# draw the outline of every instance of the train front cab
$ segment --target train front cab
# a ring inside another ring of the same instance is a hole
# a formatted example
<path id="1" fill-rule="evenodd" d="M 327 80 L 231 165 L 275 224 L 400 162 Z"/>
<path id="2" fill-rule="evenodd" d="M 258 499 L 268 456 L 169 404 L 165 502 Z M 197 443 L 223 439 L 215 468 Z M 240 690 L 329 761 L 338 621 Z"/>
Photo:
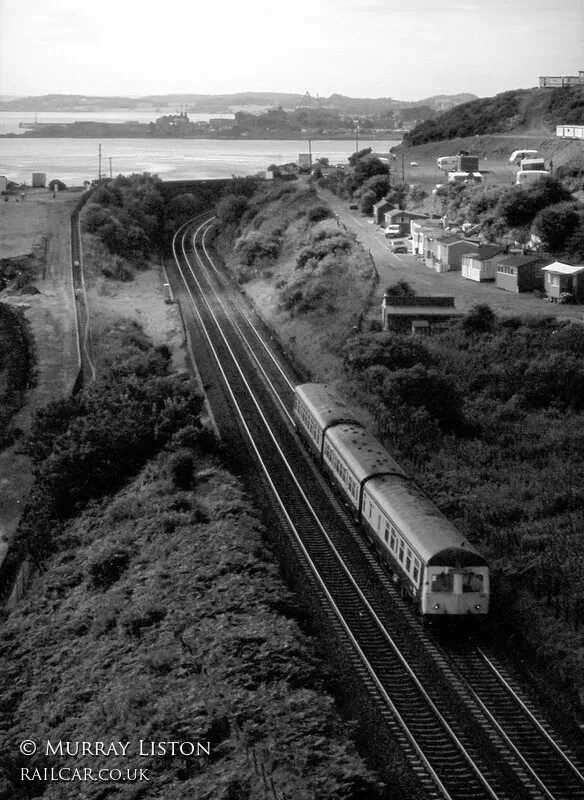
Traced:
<path id="1" fill-rule="evenodd" d="M 451 551 L 448 555 L 442 554 L 431 561 L 426 567 L 421 601 L 423 618 L 428 621 L 443 621 L 447 618 L 484 618 L 489 612 L 489 570 L 485 561 L 479 556 L 465 552 L 456 553 Z"/>

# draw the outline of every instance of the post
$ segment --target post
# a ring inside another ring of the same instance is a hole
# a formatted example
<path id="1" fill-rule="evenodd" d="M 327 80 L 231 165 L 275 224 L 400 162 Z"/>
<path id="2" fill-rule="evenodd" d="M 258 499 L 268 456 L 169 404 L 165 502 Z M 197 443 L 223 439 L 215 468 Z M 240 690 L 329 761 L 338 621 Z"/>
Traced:
<path id="1" fill-rule="evenodd" d="M 356 120 L 356 153 L 355 164 L 355 168 L 357 168 L 358 164 L 359 142 L 359 120 Z"/>
<path id="2" fill-rule="evenodd" d="M 109 158 L 110 172 L 110 181 L 112 178 L 112 157 L 107 157 Z"/>
<path id="3" fill-rule="evenodd" d="M 101 180 L 101 161 L 102 157 L 101 148 L 102 147 L 101 143 L 99 143 L 98 148 L 98 181 Z"/>
<path id="4" fill-rule="evenodd" d="M 311 143 L 311 139 L 310 136 L 308 140 L 309 150 L 309 163 L 310 175 L 312 172 L 312 156 Z"/>

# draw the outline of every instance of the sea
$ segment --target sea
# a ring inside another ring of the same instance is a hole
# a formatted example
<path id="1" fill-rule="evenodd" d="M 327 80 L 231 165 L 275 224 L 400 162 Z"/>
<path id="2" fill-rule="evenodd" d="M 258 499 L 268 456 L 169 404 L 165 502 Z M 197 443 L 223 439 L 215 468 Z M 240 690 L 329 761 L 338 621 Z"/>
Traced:
<path id="1" fill-rule="evenodd" d="M 100 172 L 105 177 L 147 172 L 157 175 L 163 180 L 208 179 L 252 175 L 263 171 L 270 165 L 297 162 L 299 154 L 309 152 L 308 140 L 140 139 L 22 138 L 0 138 L 0 174 L 17 183 L 31 184 L 33 172 L 46 173 L 47 182 L 56 177 L 68 186 L 82 186 L 84 181 L 96 179 Z M 139 121 L 147 123 L 161 116 L 161 112 L 126 111 L 93 113 L 70 112 L 64 113 L 0 112 L 0 133 L 22 133 L 19 122 L 73 122 L 79 120 L 109 122 Z M 340 163 L 347 164 L 347 159 L 356 149 L 357 141 L 312 140 L 310 147 L 313 159 L 326 156 L 332 164 Z M 370 147 L 378 154 L 385 154 L 400 141 L 359 139 L 358 149 Z M 228 114 L 188 114 L 192 120 L 207 120 L 211 117 L 233 118 Z"/>

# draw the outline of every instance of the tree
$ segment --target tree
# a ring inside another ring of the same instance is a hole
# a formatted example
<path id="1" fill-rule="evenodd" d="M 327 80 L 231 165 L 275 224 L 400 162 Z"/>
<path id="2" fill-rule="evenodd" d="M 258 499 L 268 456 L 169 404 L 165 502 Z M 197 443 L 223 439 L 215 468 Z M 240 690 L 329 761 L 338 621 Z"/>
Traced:
<path id="1" fill-rule="evenodd" d="M 462 322 L 463 329 L 467 334 L 493 332 L 496 322 L 496 316 L 488 304 L 476 304 L 466 315 Z"/>
<path id="2" fill-rule="evenodd" d="M 400 279 L 395 283 L 391 285 L 385 290 L 385 294 L 391 296 L 415 296 L 415 291 L 405 279 Z"/>
<path id="3" fill-rule="evenodd" d="M 248 200 L 245 195 L 239 195 L 229 194 L 220 201 L 217 206 L 217 218 L 224 224 L 238 225 L 248 207 Z"/>
<path id="4" fill-rule="evenodd" d="M 369 215 L 373 214 L 373 207 L 376 201 L 376 196 L 374 192 L 370 190 L 367 190 L 361 195 L 360 200 L 361 210 L 364 214 Z"/>
<path id="5" fill-rule="evenodd" d="M 364 157 L 372 153 L 372 148 L 370 147 L 361 150 L 352 154 L 348 159 L 350 166 L 355 167 L 357 161 L 361 161 Z"/>
<path id="6" fill-rule="evenodd" d="M 544 245 L 551 253 L 564 251 L 567 242 L 579 226 L 584 218 L 578 211 L 576 205 L 571 202 L 563 202 L 545 208 L 539 211 L 533 222 L 533 230 L 541 239 Z"/>
<path id="7" fill-rule="evenodd" d="M 405 208 L 405 203 L 409 190 L 409 185 L 404 182 L 399 182 L 393 186 L 391 191 L 388 196 L 389 201 L 401 209 Z"/>
<path id="8" fill-rule="evenodd" d="M 419 185 L 413 185 L 409 187 L 408 200 L 410 204 L 415 206 L 421 204 L 425 200 L 428 195 L 423 186 Z"/>
<path id="9" fill-rule="evenodd" d="M 580 259 L 584 259 L 584 216 L 581 216 L 579 225 L 572 233 L 566 245 L 568 252 L 573 256 Z"/>

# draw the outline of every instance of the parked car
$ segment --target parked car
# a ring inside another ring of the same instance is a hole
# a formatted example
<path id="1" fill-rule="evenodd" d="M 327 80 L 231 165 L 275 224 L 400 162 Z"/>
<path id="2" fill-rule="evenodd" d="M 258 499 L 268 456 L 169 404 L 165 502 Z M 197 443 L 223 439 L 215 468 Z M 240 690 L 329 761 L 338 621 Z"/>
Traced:
<path id="1" fill-rule="evenodd" d="M 352 203 L 349 205 L 349 209 L 352 210 L 358 210 L 358 206 L 356 203 Z"/>
<path id="2" fill-rule="evenodd" d="M 394 240 L 389 242 L 389 248 L 391 252 L 396 253 L 407 253 L 409 250 L 407 243 L 408 242 L 402 239 L 400 240 Z"/>
<path id="3" fill-rule="evenodd" d="M 399 237 L 401 234 L 401 225 L 393 224 L 395 225 L 390 225 L 385 228 L 384 233 L 386 238 Z"/>
<path id="4" fill-rule="evenodd" d="M 419 163 L 415 161 L 410 162 L 410 164 L 411 167 L 415 167 L 419 166 Z"/>

